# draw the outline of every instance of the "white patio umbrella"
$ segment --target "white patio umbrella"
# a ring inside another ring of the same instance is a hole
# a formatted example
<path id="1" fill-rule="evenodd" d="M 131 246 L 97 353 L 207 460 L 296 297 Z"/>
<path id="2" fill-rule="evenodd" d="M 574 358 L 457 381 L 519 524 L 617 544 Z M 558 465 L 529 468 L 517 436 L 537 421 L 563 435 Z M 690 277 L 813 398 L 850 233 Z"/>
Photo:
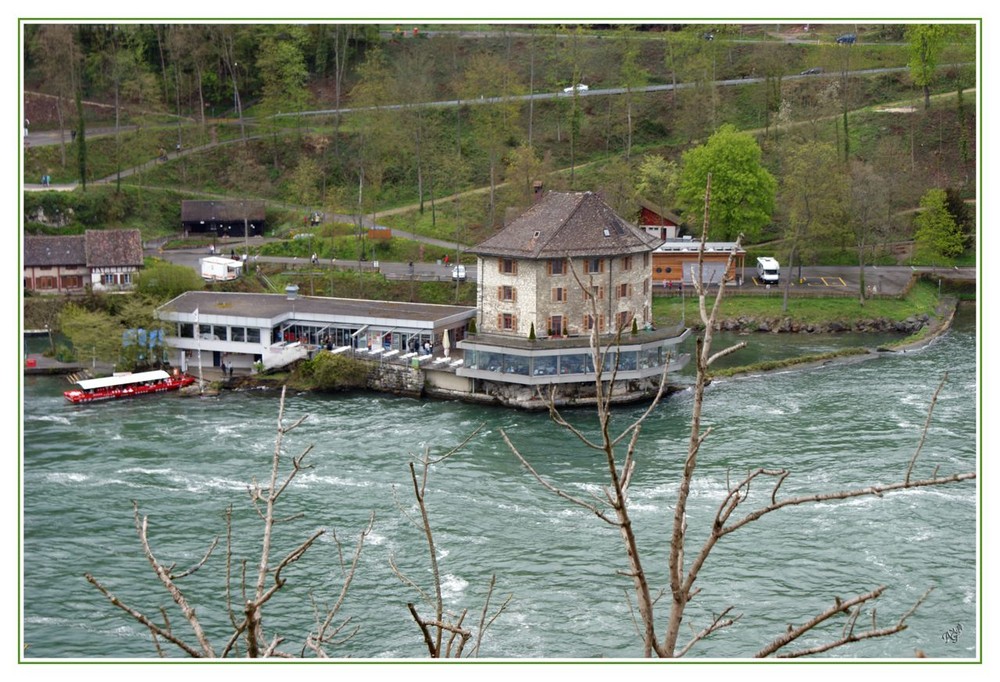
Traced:
<path id="1" fill-rule="evenodd" d="M 450 354 L 451 344 L 449 331 L 445 329 L 443 336 L 443 340 L 444 356 L 449 358 Z"/>

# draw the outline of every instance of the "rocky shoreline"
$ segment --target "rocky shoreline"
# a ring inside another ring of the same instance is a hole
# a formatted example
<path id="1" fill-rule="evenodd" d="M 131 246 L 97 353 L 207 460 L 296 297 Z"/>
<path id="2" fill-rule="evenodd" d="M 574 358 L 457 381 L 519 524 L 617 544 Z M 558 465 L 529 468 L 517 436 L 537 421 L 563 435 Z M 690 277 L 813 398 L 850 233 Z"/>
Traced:
<path id="1" fill-rule="evenodd" d="M 892 345 L 867 348 L 865 352 L 845 352 L 841 355 L 819 359 L 807 357 L 782 363 L 780 368 L 770 369 L 751 367 L 725 374 L 726 379 L 757 375 L 771 371 L 804 370 L 819 367 L 857 362 L 878 357 L 884 354 L 911 351 L 924 347 L 949 329 L 957 309 L 958 299 L 947 298 L 941 300 L 934 315 L 922 314 L 900 321 L 880 319 L 859 320 L 852 323 L 834 321 L 822 324 L 798 324 L 787 318 L 760 319 L 743 316 L 720 321 L 718 329 L 729 332 L 750 334 L 769 333 L 901 333 L 911 337 L 926 329 L 919 337 Z M 369 386 L 367 390 L 436 399 L 453 400 L 510 407 L 529 410 L 548 409 L 544 401 L 535 399 L 513 403 L 505 403 L 494 396 L 479 394 L 465 394 L 426 387 L 418 393 L 395 390 L 380 384 Z M 267 390 L 280 388 L 283 382 L 264 376 L 240 377 L 216 384 L 211 387 L 214 393 L 224 390 Z M 630 393 L 619 397 L 615 402 L 627 403 L 640 401 L 648 397 Z M 571 406 L 588 406 L 592 401 L 583 398 L 572 401 Z M 685 386 L 669 385 L 667 393 L 684 390 Z"/>
<path id="2" fill-rule="evenodd" d="M 910 335 L 915 334 L 932 322 L 931 316 L 925 313 L 918 316 L 912 316 L 902 321 L 895 321 L 884 318 L 864 319 L 851 322 L 835 321 L 818 324 L 797 322 L 788 317 L 780 318 L 761 318 L 740 316 L 719 321 L 716 330 L 743 334 L 750 333 L 835 333 L 851 332 L 860 333 L 900 333 Z"/>

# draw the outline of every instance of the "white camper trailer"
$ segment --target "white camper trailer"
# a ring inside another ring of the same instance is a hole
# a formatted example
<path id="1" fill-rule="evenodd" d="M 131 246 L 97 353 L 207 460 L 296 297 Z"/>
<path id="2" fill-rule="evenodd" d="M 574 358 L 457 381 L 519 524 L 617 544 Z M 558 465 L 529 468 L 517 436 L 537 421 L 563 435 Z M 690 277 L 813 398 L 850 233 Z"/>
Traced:
<path id="1" fill-rule="evenodd" d="M 201 267 L 201 276 L 207 281 L 228 281 L 237 279 L 241 274 L 243 262 L 219 256 L 210 256 L 200 259 Z"/>
<path id="2" fill-rule="evenodd" d="M 767 285 L 778 284 L 780 276 L 780 269 L 778 261 L 772 257 L 759 257 L 757 260 L 757 277 L 760 282 Z"/>

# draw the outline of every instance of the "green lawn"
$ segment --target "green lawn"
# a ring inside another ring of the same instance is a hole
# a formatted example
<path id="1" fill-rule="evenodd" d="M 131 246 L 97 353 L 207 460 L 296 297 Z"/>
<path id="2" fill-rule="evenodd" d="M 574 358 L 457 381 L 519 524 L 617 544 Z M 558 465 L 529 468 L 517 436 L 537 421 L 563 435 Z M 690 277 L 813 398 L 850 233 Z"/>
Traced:
<path id="1" fill-rule="evenodd" d="M 749 317 L 773 319 L 786 317 L 801 324 L 818 324 L 836 321 L 849 323 L 855 320 L 883 318 L 899 322 L 911 316 L 925 313 L 934 315 L 938 300 L 937 286 L 927 282 L 918 282 L 904 299 L 869 299 L 862 307 L 856 298 L 789 298 L 787 311 L 782 309 L 783 297 L 779 295 L 765 296 L 741 296 L 722 299 L 721 318 Z M 653 316 L 661 324 L 667 324 L 680 320 L 682 316 L 681 299 L 677 297 L 653 297 Z M 684 318 L 690 326 L 700 321 L 697 299 L 688 296 L 684 301 Z M 713 301 L 707 301 L 706 305 L 710 307 Z"/>

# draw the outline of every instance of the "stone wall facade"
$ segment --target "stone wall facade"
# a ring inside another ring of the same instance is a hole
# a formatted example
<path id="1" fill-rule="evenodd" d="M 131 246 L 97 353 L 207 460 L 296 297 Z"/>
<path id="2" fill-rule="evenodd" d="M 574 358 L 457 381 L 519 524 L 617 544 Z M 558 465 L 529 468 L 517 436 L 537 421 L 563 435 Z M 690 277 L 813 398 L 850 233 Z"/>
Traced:
<path id="1" fill-rule="evenodd" d="M 494 257 L 479 257 L 480 332 L 528 338 L 533 325 L 537 338 L 549 336 L 550 332 L 562 336 L 586 333 L 587 320 L 592 311 L 591 305 L 573 273 L 592 287 L 597 296 L 598 320 L 604 331 L 614 331 L 619 320 L 630 326 L 633 315 L 640 327 L 651 321 L 652 265 L 650 252 L 643 252 L 621 256 L 586 259 L 505 259 Z"/>
<path id="2" fill-rule="evenodd" d="M 368 389 L 398 395 L 417 398 L 424 394 L 425 374 L 423 370 L 408 366 L 385 363 L 371 363 L 367 381 Z"/>

